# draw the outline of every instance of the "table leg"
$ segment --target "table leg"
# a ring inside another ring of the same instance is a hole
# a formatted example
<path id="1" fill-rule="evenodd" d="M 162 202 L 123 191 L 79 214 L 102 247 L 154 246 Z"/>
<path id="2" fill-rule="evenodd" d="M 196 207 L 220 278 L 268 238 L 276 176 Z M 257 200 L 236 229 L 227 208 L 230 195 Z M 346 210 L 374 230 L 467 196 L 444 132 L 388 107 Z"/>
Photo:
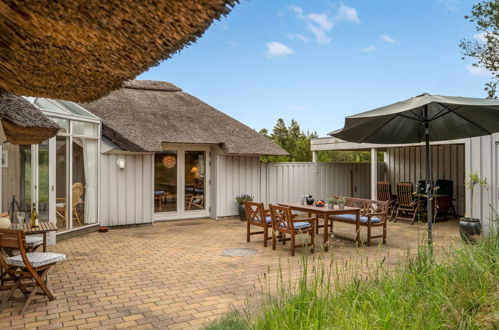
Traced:
<path id="1" fill-rule="evenodd" d="M 356 246 L 359 247 L 360 245 L 360 215 L 360 211 L 357 211 L 356 214 Z"/>
<path id="2" fill-rule="evenodd" d="M 328 245 L 329 238 L 328 229 L 329 231 L 329 226 L 328 224 L 329 218 L 327 214 L 325 214 L 323 218 L 324 218 L 324 239 L 324 251 L 328 252 L 328 248 L 329 244 Z"/>
<path id="3" fill-rule="evenodd" d="M 47 252 L 47 232 L 43 232 L 43 252 Z"/>

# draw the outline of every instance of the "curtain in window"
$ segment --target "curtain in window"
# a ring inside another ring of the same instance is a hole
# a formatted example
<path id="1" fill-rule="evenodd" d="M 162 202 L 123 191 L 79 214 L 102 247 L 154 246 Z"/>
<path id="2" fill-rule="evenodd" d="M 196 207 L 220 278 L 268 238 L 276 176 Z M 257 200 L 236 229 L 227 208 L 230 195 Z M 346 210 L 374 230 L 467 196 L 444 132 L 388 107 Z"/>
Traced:
<path id="1" fill-rule="evenodd" d="M 83 145 L 84 171 L 86 184 L 85 191 L 85 209 L 84 216 L 86 224 L 96 223 L 97 219 L 97 181 L 98 159 L 98 144 L 97 140 L 83 139 Z"/>

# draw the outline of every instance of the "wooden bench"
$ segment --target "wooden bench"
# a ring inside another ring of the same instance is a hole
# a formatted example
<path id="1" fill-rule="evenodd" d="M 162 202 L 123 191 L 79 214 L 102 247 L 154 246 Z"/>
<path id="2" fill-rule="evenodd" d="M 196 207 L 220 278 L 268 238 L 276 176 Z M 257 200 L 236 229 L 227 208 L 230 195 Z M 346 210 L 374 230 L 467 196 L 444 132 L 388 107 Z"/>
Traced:
<path id="1" fill-rule="evenodd" d="M 367 245 L 371 245 L 371 240 L 375 238 L 383 238 L 383 244 L 386 244 L 386 239 L 388 215 L 388 202 L 384 201 L 378 201 L 366 199 L 352 198 L 345 198 L 346 202 L 345 205 L 347 206 L 361 208 L 361 215 L 358 223 L 355 215 L 351 214 L 341 215 L 332 215 L 330 220 L 346 223 L 355 224 L 357 229 L 361 226 L 367 227 Z M 372 235 L 372 227 L 383 227 L 383 233 L 380 235 Z"/>

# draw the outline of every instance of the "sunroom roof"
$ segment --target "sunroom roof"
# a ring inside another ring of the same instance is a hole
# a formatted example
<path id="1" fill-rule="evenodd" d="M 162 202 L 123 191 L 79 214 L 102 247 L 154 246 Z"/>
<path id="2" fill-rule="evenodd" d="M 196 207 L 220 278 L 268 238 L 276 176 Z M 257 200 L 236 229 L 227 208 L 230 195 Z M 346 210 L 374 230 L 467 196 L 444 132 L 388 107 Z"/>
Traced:
<path id="1" fill-rule="evenodd" d="M 74 102 L 61 100 L 37 97 L 26 97 L 26 99 L 39 108 L 43 111 L 49 112 L 46 114 L 54 113 L 75 116 L 85 117 L 95 119 L 99 119 L 97 117 L 80 106 Z"/>

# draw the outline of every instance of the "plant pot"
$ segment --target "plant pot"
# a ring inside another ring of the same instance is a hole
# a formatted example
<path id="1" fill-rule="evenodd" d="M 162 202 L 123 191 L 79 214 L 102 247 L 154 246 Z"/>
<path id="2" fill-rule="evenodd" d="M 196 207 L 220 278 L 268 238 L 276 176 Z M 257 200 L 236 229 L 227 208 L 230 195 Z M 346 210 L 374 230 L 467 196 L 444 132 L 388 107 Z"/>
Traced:
<path id="1" fill-rule="evenodd" d="M 328 203 L 327 206 L 328 204 L 328 209 L 334 209 L 334 203 Z"/>
<path id="2" fill-rule="evenodd" d="M 345 205 L 345 203 L 344 202 L 340 202 L 338 203 L 339 209 L 344 209 Z"/>
<path id="3" fill-rule="evenodd" d="M 240 220 L 242 221 L 246 221 L 246 215 L 245 208 L 244 204 L 240 203 L 242 204 L 238 204 L 238 208 Z"/>
<path id="4" fill-rule="evenodd" d="M 461 217 L 459 225 L 460 229 L 460 235 L 463 241 L 469 244 L 475 244 L 476 242 L 476 236 L 480 235 L 481 233 L 481 226 L 480 219 L 474 218 Z"/>

